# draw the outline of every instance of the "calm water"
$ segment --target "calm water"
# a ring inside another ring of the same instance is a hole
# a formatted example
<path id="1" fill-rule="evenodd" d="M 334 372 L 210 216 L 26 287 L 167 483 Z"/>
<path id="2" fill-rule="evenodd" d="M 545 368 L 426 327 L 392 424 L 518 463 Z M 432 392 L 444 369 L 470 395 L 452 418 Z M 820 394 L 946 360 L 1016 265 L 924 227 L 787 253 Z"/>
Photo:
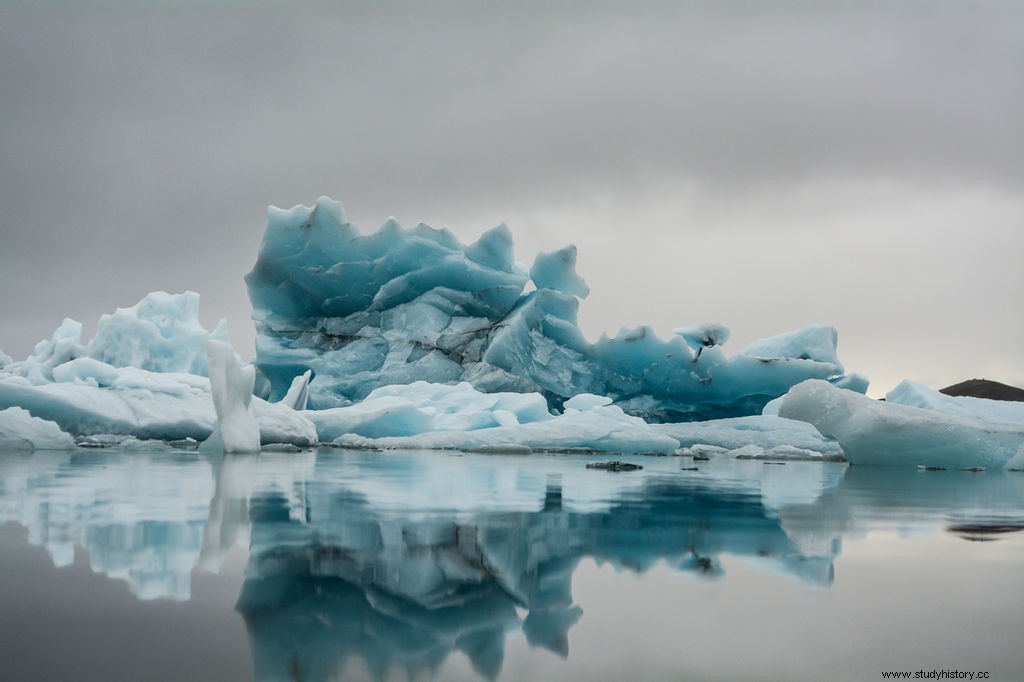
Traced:
<path id="1" fill-rule="evenodd" d="M 322 450 L 212 459 L 190 452 L 34 454 L 0 453 L 0 678 L 17 680 L 285 680 L 358 679 L 521 680 L 881 680 L 883 671 L 949 670 L 990 673 L 990 680 L 1024 680 L 1024 473 L 886 471 L 832 464 L 618 457 L 644 466 L 642 471 L 613 473 L 584 468 L 594 458 L 575 455 L 500 456 L 420 452 L 382 453 Z"/>

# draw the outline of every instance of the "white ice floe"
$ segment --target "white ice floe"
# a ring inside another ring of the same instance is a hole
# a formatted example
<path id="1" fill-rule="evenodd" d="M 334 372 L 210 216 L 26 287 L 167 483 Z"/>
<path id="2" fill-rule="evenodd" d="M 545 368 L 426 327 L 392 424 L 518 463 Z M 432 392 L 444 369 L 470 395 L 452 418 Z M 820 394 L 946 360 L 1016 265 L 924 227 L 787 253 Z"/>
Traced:
<path id="1" fill-rule="evenodd" d="M 886 402 L 933 410 L 954 416 L 979 420 L 994 424 L 1003 424 L 1024 429 L 1024 403 L 1020 402 L 995 400 L 965 396 L 950 396 L 913 381 L 904 380 L 886 395 Z"/>
<path id="2" fill-rule="evenodd" d="M 73 448 L 75 444 L 71 436 L 60 429 L 55 423 L 34 417 L 27 411 L 18 407 L 10 407 L 0 410 L 0 450 L 65 450 Z"/>
<path id="3" fill-rule="evenodd" d="M 822 435 L 837 440 L 851 464 L 861 464 L 950 468 L 978 467 L 1003 468 L 1024 444 L 1024 422 L 1010 423 L 1004 421 L 1004 412 L 988 414 L 975 403 L 966 403 L 967 407 L 943 410 L 877 401 L 855 392 L 835 387 L 827 382 L 811 380 L 797 385 L 786 394 L 779 413 L 781 417 L 808 422 L 816 427 Z M 900 397 L 947 406 L 946 402 L 911 387 L 900 391 Z"/>
<path id="4" fill-rule="evenodd" d="M 207 373 L 206 342 L 226 338 L 226 329 L 222 324 L 212 333 L 205 332 L 198 320 L 199 295 L 189 292 L 177 296 L 156 291 L 135 305 L 101 317 L 96 337 L 88 344 L 81 343 L 82 324 L 66 318 L 50 339 L 39 342 L 31 356 L 24 361 L 7 363 L 0 371 L 0 410 L 18 406 L 36 417 L 53 422 L 71 436 L 117 435 L 143 439 L 177 440 L 191 438 L 201 442 L 211 435 L 216 419 Z M 263 443 L 288 443 L 303 446 L 316 443 L 315 427 L 287 404 L 271 404 L 254 396 L 252 405 Z"/>

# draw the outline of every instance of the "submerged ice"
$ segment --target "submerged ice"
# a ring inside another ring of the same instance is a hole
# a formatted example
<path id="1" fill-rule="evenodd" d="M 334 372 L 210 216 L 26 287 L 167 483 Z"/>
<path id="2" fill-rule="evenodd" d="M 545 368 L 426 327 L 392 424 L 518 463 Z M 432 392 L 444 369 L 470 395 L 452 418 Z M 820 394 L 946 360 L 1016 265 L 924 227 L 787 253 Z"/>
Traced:
<path id="1" fill-rule="evenodd" d="M 311 369 L 310 406 L 317 409 L 342 406 L 364 399 L 375 389 L 392 384 L 467 382 L 484 392 L 534 392 L 543 395 L 552 409 L 560 410 L 565 400 L 585 392 L 609 397 L 627 413 L 657 421 L 684 421 L 758 414 L 766 403 L 808 377 L 847 382 L 852 387 L 867 387 L 863 379 L 847 377 L 836 355 L 836 330 L 818 326 L 758 342 L 729 358 L 721 348 L 729 331 L 720 325 L 683 328 L 666 340 L 658 338 L 649 327 L 622 330 L 617 337 L 586 341 L 577 323 L 578 306 L 590 290 L 575 269 L 575 247 L 539 254 L 529 269 L 514 260 L 511 233 L 503 224 L 483 234 L 477 242 L 465 246 L 447 229 L 437 230 L 421 224 L 407 230 L 391 219 L 376 232 L 364 236 L 345 220 L 341 205 L 323 197 L 313 206 L 270 210 L 266 232 L 256 265 L 246 277 L 258 332 L 256 364 L 269 381 L 269 398 L 281 399 L 295 376 Z"/>

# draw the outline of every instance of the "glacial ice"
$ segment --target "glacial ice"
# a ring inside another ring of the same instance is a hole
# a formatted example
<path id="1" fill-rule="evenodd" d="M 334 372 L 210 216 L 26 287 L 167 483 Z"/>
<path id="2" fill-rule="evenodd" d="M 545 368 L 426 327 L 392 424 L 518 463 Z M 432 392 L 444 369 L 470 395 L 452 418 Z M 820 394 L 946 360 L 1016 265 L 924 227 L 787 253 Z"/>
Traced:
<path id="1" fill-rule="evenodd" d="M 210 339 L 227 340 L 226 322 L 222 320 L 213 332 L 207 332 L 201 325 L 198 318 L 200 295 L 190 291 L 175 295 L 160 291 L 149 294 L 134 306 L 117 309 L 115 313 L 102 315 L 97 325 L 96 335 L 88 344 L 82 344 L 82 324 L 66 317 L 49 340 L 39 341 L 31 356 L 24 361 L 0 363 L 0 369 L 7 373 L 21 375 L 37 386 L 54 381 L 53 370 L 67 362 L 81 358 L 91 358 L 111 367 L 119 368 L 130 367 L 161 373 L 170 372 L 206 375 L 206 342 Z"/>
<path id="2" fill-rule="evenodd" d="M 308 387 L 312 372 L 308 370 L 301 375 L 295 377 L 288 391 L 280 403 L 289 407 L 294 410 L 304 410 L 307 408 L 308 396 Z"/>
<path id="3" fill-rule="evenodd" d="M 73 436 L 119 435 L 142 439 L 175 440 L 189 438 L 201 441 L 209 437 L 217 421 L 207 374 L 206 343 L 227 338 L 224 324 L 208 334 L 198 322 L 198 294 L 187 292 L 178 296 L 156 291 L 138 304 L 101 317 L 96 337 L 88 344 L 81 343 L 82 324 L 66 318 L 50 339 L 40 342 L 27 360 L 8 363 L 0 372 L 0 410 L 17 406 Z M 288 443 L 303 446 L 316 443 L 315 426 L 286 404 L 271 404 L 254 396 L 252 403 L 263 443 Z M 32 436 L 28 430 L 21 437 Z M 201 347 L 202 357 L 195 355 Z"/>
<path id="4" fill-rule="evenodd" d="M 958 417 L 979 420 L 993 424 L 1003 424 L 1024 429 L 1024 402 L 1003 401 L 965 396 L 950 396 L 913 381 L 905 380 L 886 394 L 886 402 L 933 410 Z"/>
<path id="5" fill-rule="evenodd" d="M 62 431 L 55 423 L 34 417 L 27 411 L 19 407 L 0 408 L 0 451 L 9 450 L 69 450 L 76 444 L 70 435 Z"/>
<path id="6" fill-rule="evenodd" d="M 246 277 L 258 332 L 256 364 L 269 382 L 268 399 L 281 399 L 296 376 L 312 369 L 308 400 L 314 409 L 347 406 L 383 386 L 424 380 L 435 383 L 467 382 L 484 392 L 534 392 L 543 395 L 552 409 L 560 410 L 564 401 L 583 392 L 610 397 L 625 413 L 656 421 L 687 421 L 758 414 L 766 402 L 808 377 L 842 381 L 845 373 L 835 354 L 835 330 L 816 326 L 758 342 L 729 359 L 721 349 L 729 331 L 720 324 L 682 328 L 665 341 L 647 327 L 622 330 L 617 337 L 587 342 L 577 324 L 578 305 L 589 289 L 575 271 L 576 251 L 573 247 L 538 255 L 529 271 L 514 261 L 510 230 L 503 224 L 483 234 L 477 242 L 464 246 L 448 229 L 436 230 L 422 224 L 407 230 L 391 219 L 376 232 L 364 236 L 345 220 L 341 205 L 322 196 L 313 207 L 270 208 L 265 236 L 254 268 Z"/>
<path id="7" fill-rule="evenodd" d="M 913 382 L 903 382 L 881 403 L 864 398 L 868 379 L 845 371 L 836 353 L 837 333 L 832 327 L 814 325 L 754 342 L 730 357 L 722 350 L 730 331 L 718 322 L 679 327 L 665 340 L 644 326 L 588 342 L 577 324 L 578 307 L 590 290 L 577 272 L 574 246 L 537 255 L 530 269 L 514 260 L 511 232 L 502 224 L 465 246 L 450 232 L 421 224 L 407 230 L 392 219 L 367 236 L 345 221 L 341 205 L 323 197 L 313 206 L 269 210 L 267 228 L 256 264 L 246 277 L 258 334 L 254 376 L 230 347 L 223 321 L 210 333 L 199 323 L 199 294 L 158 292 L 100 319 L 94 339 L 85 344 L 80 323 L 67 319 L 22 362 L 0 355 L 0 443 L 22 448 L 68 447 L 70 438 L 128 449 L 148 440 L 210 439 L 207 448 L 250 452 L 269 442 L 305 446 L 320 442 L 352 447 L 456 449 L 503 453 L 561 449 L 608 452 L 649 452 L 765 459 L 849 459 L 852 463 L 909 464 L 943 467 L 1002 466 L 1013 457 L 1024 458 L 1024 407 L 1017 404 L 946 396 Z"/>
<path id="8" fill-rule="evenodd" d="M 611 452 L 671 452 L 682 446 L 772 458 L 836 458 L 839 449 L 808 425 L 758 416 L 726 421 L 652 425 L 625 412 L 611 397 L 582 392 L 565 400 L 560 412 L 552 412 L 548 399 L 539 392 L 482 391 L 467 382 L 444 384 L 419 381 L 376 387 L 363 401 L 342 407 L 300 411 L 309 396 L 311 369 L 293 376 L 285 396 L 274 404 L 253 395 L 250 403 L 260 430 L 260 442 L 306 446 L 319 441 L 358 447 L 461 449 L 526 452 L 535 449 L 576 449 Z M 103 329 L 117 321 L 126 336 L 113 342 L 81 344 L 81 324 L 67 319 L 52 338 L 39 344 L 32 358 L 0 370 L 0 409 L 16 406 L 52 423 L 52 428 L 98 445 L 118 445 L 126 438 L 148 440 L 210 439 L 205 448 L 220 449 L 219 436 L 211 439 L 217 420 L 210 379 L 197 373 L 166 370 L 175 367 L 208 372 L 208 361 L 198 362 L 192 351 L 198 342 L 223 350 L 224 361 L 239 362 L 236 354 L 214 336 L 226 337 L 226 329 L 207 335 L 198 323 L 198 296 L 156 293 L 136 305 L 104 318 Z M 728 335 L 722 327 L 708 324 L 677 335 L 677 344 L 712 342 Z M 495 253 L 506 253 L 509 243 L 500 239 L 478 258 L 495 263 Z M 139 344 L 131 343 L 132 328 L 155 330 L 158 321 L 168 337 L 144 333 Z M 158 372 L 131 365 L 117 367 L 93 355 L 164 369 Z M 38 432 L 20 427 L 18 441 L 25 448 Z M 247 450 L 256 447 L 246 435 L 240 448 Z M 164 311 L 167 318 L 154 320 L 154 311 Z M 43 439 L 36 447 L 52 447 Z M 745 356 L 742 362 L 761 362 Z"/>
<path id="9" fill-rule="evenodd" d="M 973 402 L 949 402 L 932 395 L 929 389 L 907 385 L 894 392 L 898 399 L 930 406 L 924 407 L 878 401 L 820 380 L 810 380 L 794 386 L 786 395 L 779 411 L 781 417 L 811 423 L 823 436 L 837 440 L 850 463 L 897 466 L 919 466 L 949 469 L 970 467 L 1003 468 L 1024 445 L 1024 421 L 1004 421 L 1003 411 L 997 410 L 990 414 Z M 941 405 L 944 410 L 935 409 L 934 405 Z"/>
<path id="10" fill-rule="evenodd" d="M 252 405 L 255 368 L 251 365 L 242 366 L 230 344 L 211 339 L 207 344 L 210 390 L 217 419 L 212 435 L 203 443 L 204 449 L 226 453 L 248 453 L 260 451 L 260 430 Z"/>
<path id="11" fill-rule="evenodd" d="M 550 414 L 545 398 L 538 393 L 482 393 L 465 382 L 454 385 L 421 382 L 377 388 L 362 401 L 350 406 L 303 412 L 315 424 L 320 442 L 352 447 L 400 449 L 454 449 L 499 452 L 528 452 L 532 450 L 587 450 L 609 452 L 644 452 L 671 453 L 682 447 L 703 447 L 705 451 L 739 454 L 751 458 L 806 459 L 839 459 L 842 453 L 837 444 L 822 437 L 812 426 L 791 420 L 761 416 L 677 424 L 649 424 L 624 412 L 607 397 L 581 393 L 565 402 L 562 414 Z"/>

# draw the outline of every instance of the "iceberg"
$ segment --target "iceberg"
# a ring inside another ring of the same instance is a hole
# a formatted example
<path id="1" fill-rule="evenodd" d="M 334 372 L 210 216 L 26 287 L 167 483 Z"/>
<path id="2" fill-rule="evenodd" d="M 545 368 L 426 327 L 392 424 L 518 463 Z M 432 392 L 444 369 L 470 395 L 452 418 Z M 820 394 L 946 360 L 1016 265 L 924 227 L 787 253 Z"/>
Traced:
<path id="1" fill-rule="evenodd" d="M 71 436 L 63 431 L 55 423 L 34 417 L 27 411 L 19 407 L 9 407 L 0 411 L 0 451 L 9 450 L 68 450 L 74 447 L 75 443 Z"/>
<path id="2" fill-rule="evenodd" d="M 830 327 L 815 326 L 751 344 L 745 351 L 728 358 L 721 347 L 729 333 L 720 323 L 679 328 L 669 339 L 658 338 L 650 328 L 624 329 L 614 339 L 606 336 L 591 344 L 576 323 L 579 303 L 590 291 L 575 269 L 577 253 L 573 246 L 538 255 L 529 269 L 514 260 L 511 232 L 501 224 L 466 246 L 449 231 L 420 224 L 407 230 L 391 218 L 374 233 L 364 235 L 346 221 L 341 204 L 322 196 L 313 207 L 270 208 L 265 234 L 255 266 L 246 278 L 257 330 L 256 365 L 267 382 L 264 398 L 280 400 L 296 376 L 310 370 L 309 406 L 318 409 L 348 406 L 384 386 L 422 381 L 449 384 L 466 382 L 483 392 L 541 393 L 552 410 L 561 411 L 564 401 L 583 392 L 608 397 L 627 414 L 651 421 L 691 421 L 758 414 L 766 403 L 808 377 L 866 387 L 866 380 L 848 377 L 836 354 L 836 331 Z"/>
<path id="3" fill-rule="evenodd" d="M 199 295 L 191 292 L 177 295 L 158 292 L 146 296 L 138 305 L 101 317 L 95 338 L 87 344 L 81 343 L 82 324 L 66 318 L 50 339 L 40 342 L 27 360 L 9 363 L 0 370 L 0 410 L 17 406 L 37 418 L 49 421 L 71 436 L 94 436 L 110 434 L 145 440 L 205 440 L 211 435 L 217 420 L 207 373 L 206 344 L 227 338 L 224 323 L 208 334 L 198 322 Z M 295 410 L 283 403 L 273 404 L 253 396 L 252 406 L 263 443 L 287 443 L 304 447 L 316 443 L 315 426 Z M 28 422 L 20 420 L 19 438 L 34 433 Z"/>
<path id="4" fill-rule="evenodd" d="M 918 466 L 943 469 L 977 467 L 1002 469 L 1024 446 L 1024 421 L 1006 418 L 1020 408 L 1010 403 L 1005 409 L 986 405 L 997 401 L 946 397 L 919 385 L 900 386 L 894 392 L 895 398 L 917 405 L 876 401 L 858 393 L 818 380 L 809 380 L 794 387 L 786 394 L 779 411 L 780 417 L 809 422 L 824 436 L 837 440 L 850 464 L 902 466 Z M 961 401 L 984 401 L 985 407 L 976 402 Z"/>
<path id="5" fill-rule="evenodd" d="M 87 344 L 82 343 L 82 324 L 66 317 L 49 340 L 40 341 L 29 358 L 20 362 L 0 359 L 0 371 L 21 376 L 38 385 L 54 381 L 53 369 L 68 362 L 80 358 L 90 358 L 115 368 L 131 367 L 156 372 L 188 373 L 203 376 L 207 375 L 206 342 L 211 339 L 227 341 L 226 321 L 221 320 L 213 332 L 207 332 L 198 320 L 200 295 L 190 291 L 175 295 L 159 291 L 150 293 L 134 306 L 117 309 L 115 313 L 102 315 L 97 325 L 96 336 Z"/>

